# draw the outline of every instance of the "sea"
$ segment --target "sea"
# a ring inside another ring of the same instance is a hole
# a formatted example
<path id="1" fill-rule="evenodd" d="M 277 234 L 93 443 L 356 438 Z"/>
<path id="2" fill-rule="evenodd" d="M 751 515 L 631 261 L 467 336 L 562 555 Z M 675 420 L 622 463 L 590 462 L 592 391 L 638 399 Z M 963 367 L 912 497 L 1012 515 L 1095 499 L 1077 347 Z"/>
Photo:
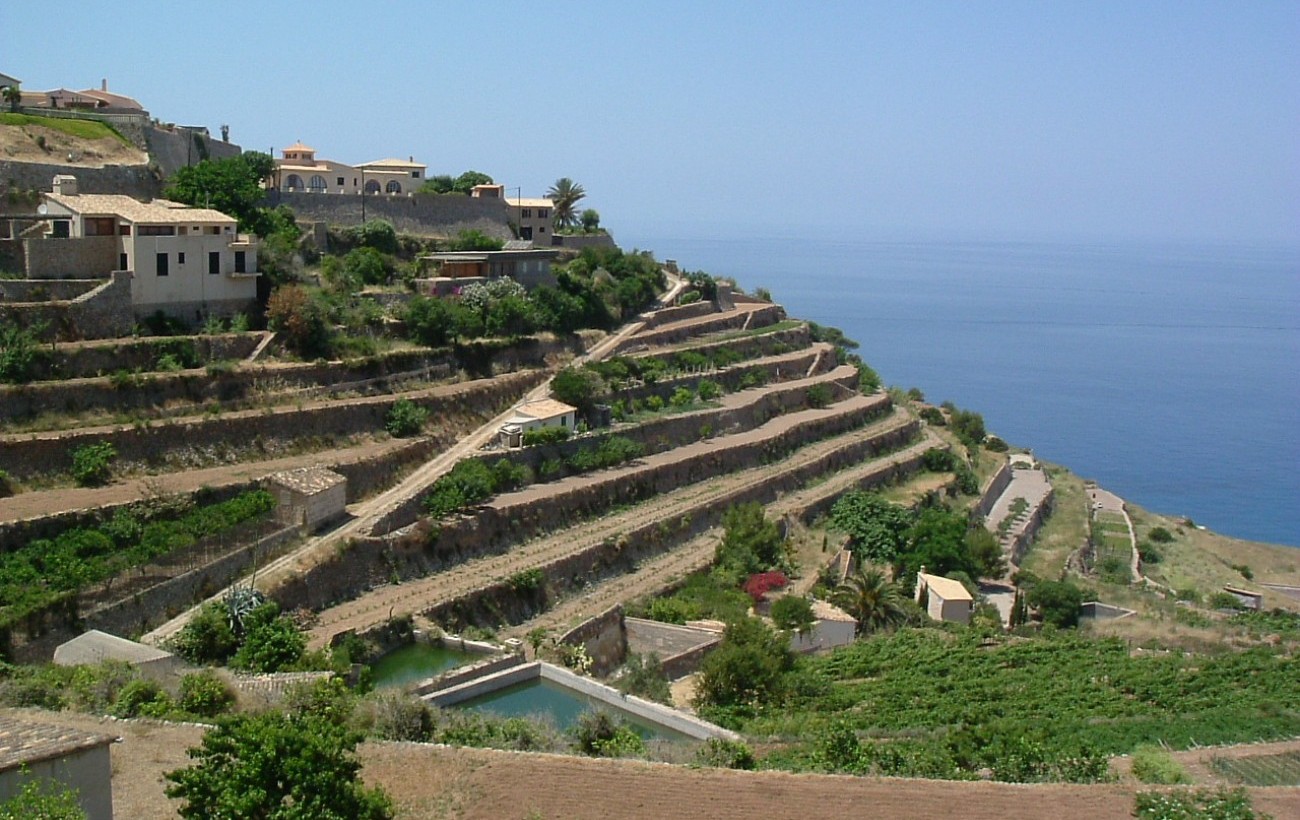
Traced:
<path id="1" fill-rule="evenodd" d="M 1238 538 L 1300 546 L 1300 246 L 1159 244 L 1155 243 L 1054 244 L 1022 242 L 882 241 L 763 237 L 708 239 L 665 236 L 617 236 L 624 248 L 648 249 L 684 268 L 734 278 L 746 291 L 765 286 L 792 316 L 838 327 L 861 344 L 858 352 L 890 385 L 919 388 L 932 403 L 947 401 L 982 414 L 989 431 L 1155 512 L 1181 516 L 1215 531 Z"/>

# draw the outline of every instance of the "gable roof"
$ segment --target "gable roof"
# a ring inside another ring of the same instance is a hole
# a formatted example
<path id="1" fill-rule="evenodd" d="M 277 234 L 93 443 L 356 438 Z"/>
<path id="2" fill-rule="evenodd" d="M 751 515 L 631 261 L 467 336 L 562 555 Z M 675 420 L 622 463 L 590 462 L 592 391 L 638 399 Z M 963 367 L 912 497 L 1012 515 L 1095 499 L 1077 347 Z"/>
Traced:
<path id="1" fill-rule="evenodd" d="M 54 662 L 59 665 L 93 664 L 109 659 L 138 663 L 143 663 L 175 657 L 170 653 L 160 649 L 97 630 L 90 630 L 58 646 L 54 655 Z"/>
<path id="2" fill-rule="evenodd" d="M 60 205 L 73 213 L 85 216 L 115 216 L 132 223 L 140 222 L 174 224 L 223 224 L 236 222 L 235 218 L 211 209 L 197 208 L 164 199 L 155 199 L 149 202 L 142 202 L 129 196 L 114 194 L 66 194 L 44 193 L 45 198 Z"/>
<path id="3" fill-rule="evenodd" d="M 973 601 L 971 594 L 960 582 L 943 577 L 926 573 L 919 573 L 918 577 L 923 580 L 932 592 L 947 601 L 956 601 L 960 600 Z"/>
<path id="4" fill-rule="evenodd" d="M 549 198 L 531 198 L 507 197 L 507 201 L 513 206 L 524 207 L 537 207 L 548 208 L 554 206 L 554 201 Z"/>
<path id="5" fill-rule="evenodd" d="M 130 97 L 99 89 L 86 89 L 77 93 L 103 102 L 106 106 L 139 110 L 143 111 L 143 106 L 136 100 Z"/>
<path id="6" fill-rule="evenodd" d="M 540 420 L 555 418 L 570 413 L 576 412 L 576 408 L 565 403 L 552 399 L 539 399 L 522 403 L 515 408 L 516 415 L 529 417 Z"/>
<path id="7" fill-rule="evenodd" d="M 23 766 L 43 761 L 62 757 L 74 752 L 115 742 L 117 738 L 111 735 L 96 734 L 49 724 L 16 719 L 7 715 L 0 715 L 0 771 L 7 771 Z"/>
<path id="8" fill-rule="evenodd" d="M 14 77 L 0 72 L 0 87 L 19 86 L 21 81 Z"/>
<path id="9" fill-rule="evenodd" d="M 422 169 L 428 167 L 424 164 L 395 158 L 388 158 L 359 164 L 354 167 L 368 169 L 386 167 L 415 168 Z"/>

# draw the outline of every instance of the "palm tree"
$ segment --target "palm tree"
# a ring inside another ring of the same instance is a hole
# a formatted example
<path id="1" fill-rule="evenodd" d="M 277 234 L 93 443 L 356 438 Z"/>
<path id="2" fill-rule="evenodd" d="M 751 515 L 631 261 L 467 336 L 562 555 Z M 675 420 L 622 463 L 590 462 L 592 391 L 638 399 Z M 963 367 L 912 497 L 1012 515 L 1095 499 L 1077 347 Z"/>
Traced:
<path id="1" fill-rule="evenodd" d="M 836 590 L 834 596 L 835 603 L 843 608 L 857 620 L 859 634 L 867 634 L 902 622 L 905 618 L 903 595 L 897 585 L 887 580 L 882 572 L 876 569 L 860 569 L 844 580 Z"/>
<path id="2" fill-rule="evenodd" d="M 585 197 L 585 191 L 581 185 L 573 182 L 570 178 L 565 177 L 557 180 L 547 193 L 547 197 L 553 201 L 553 216 L 556 227 L 563 228 L 569 228 L 578 223 L 576 208 L 577 203 Z"/>
<path id="3" fill-rule="evenodd" d="M 4 86 L 2 93 L 3 100 L 9 104 L 11 112 L 16 112 L 22 100 L 22 94 L 18 85 Z"/>

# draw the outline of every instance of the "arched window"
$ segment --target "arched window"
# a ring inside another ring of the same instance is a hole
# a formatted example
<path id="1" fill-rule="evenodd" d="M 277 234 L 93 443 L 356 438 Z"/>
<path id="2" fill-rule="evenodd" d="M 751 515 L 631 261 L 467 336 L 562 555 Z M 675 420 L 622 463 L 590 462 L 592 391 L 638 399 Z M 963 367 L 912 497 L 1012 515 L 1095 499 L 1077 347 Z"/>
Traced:
<path id="1" fill-rule="evenodd" d="M 296 174 L 291 174 L 287 177 L 286 184 L 286 189 L 292 191 L 305 189 L 301 177 Z"/>
<path id="2" fill-rule="evenodd" d="M 381 192 L 381 187 L 378 181 L 374 180 L 367 180 L 365 184 L 365 194 L 377 194 Z"/>
<path id="3" fill-rule="evenodd" d="M 386 193 L 393 194 L 401 193 L 401 184 L 395 180 L 390 180 L 386 186 Z"/>
<path id="4" fill-rule="evenodd" d="M 314 175 L 311 179 L 309 185 L 309 190 L 315 193 L 322 193 L 328 188 L 327 183 L 324 177 L 319 175 Z"/>

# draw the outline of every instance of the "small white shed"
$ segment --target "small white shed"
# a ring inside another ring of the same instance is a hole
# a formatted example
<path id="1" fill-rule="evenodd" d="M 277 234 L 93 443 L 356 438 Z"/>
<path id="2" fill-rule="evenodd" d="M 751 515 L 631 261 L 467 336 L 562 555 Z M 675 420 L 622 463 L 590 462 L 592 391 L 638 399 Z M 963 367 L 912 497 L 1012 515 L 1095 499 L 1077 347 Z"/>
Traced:
<path id="1" fill-rule="evenodd" d="M 506 446 L 521 446 L 523 433 L 548 428 L 563 428 L 572 432 L 576 424 L 576 408 L 572 406 L 553 399 L 539 399 L 521 403 L 514 409 L 514 413 L 500 428 L 502 443 Z"/>
<path id="2" fill-rule="evenodd" d="M 973 610 L 973 596 L 960 582 L 920 571 L 917 578 L 916 600 L 933 620 L 968 624 Z"/>

